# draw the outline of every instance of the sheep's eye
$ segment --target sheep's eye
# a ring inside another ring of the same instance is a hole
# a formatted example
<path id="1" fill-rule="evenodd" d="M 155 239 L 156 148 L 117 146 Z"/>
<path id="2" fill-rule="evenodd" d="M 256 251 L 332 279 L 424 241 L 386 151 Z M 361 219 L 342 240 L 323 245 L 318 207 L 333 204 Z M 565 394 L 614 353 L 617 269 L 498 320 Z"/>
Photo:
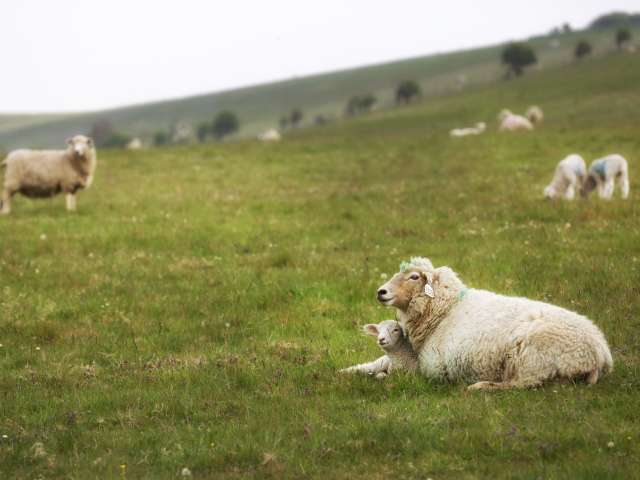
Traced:
<path id="1" fill-rule="evenodd" d="M 396 332 L 399 332 L 399 328 L 396 328 L 392 331 Z"/>
<path id="2" fill-rule="evenodd" d="M 410 279 L 413 280 L 417 280 L 419 279 L 419 275 L 416 273 L 414 273 L 410 275 Z"/>

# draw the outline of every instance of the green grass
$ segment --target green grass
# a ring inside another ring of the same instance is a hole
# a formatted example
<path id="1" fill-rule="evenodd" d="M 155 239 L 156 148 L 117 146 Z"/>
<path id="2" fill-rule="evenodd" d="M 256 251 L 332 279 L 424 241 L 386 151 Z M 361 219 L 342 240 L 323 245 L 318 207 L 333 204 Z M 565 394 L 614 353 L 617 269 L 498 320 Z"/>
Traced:
<path id="1" fill-rule="evenodd" d="M 63 198 L 35 202 L 17 197 L 12 215 L 0 222 L 0 436 L 0 478 L 177 478 L 185 466 L 198 478 L 546 478 L 638 478 L 640 474 L 640 321 L 640 209 L 636 174 L 640 169 L 640 56 L 617 55 L 529 75 L 522 80 L 475 88 L 461 94 L 300 133 L 275 146 L 248 142 L 135 152 L 101 152 L 95 186 L 80 195 L 78 213 L 66 214 Z M 549 301 L 588 315 L 602 327 L 612 347 L 616 370 L 596 386 L 552 384 L 537 390 L 489 394 L 467 392 L 464 385 L 434 384 L 418 376 L 397 374 L 384 381 L 336 376 L 338 368 L 375 358 L 380 353 L 371 340 L 360 335 L 358 326 L 393 315 L 374 301 L 375 288 L 410 255 L 424 255 L 455 269 L 469 286 Z M 616 151 L 629 158 L 632 188 L 630 201 L 544 202 L 540 196 L 558 160 L 574 151 L 590 158 Z M 477 138 L 449 139 L 448 129 L 493 118 L 503 106 L 520 112 L 530 103 L 540 103 L 548 117 L 541 129 L 529 134 L 499 135 L 492 121 L 489 132 Z"/>
<path id="2" fill-rule="evenodd" d="M 414 58 L 271 83 L 233 90 L 99 112 L 63 115 L 0 115 L 0 149 L 22 148 L 26 146 L 54 148 L 68 137 L 81 132 L 88 132 L 95 121 L 109 119 L 116 129 L 130 135 L 137 135 L 149 142 L 156 130 L 166 130 L 177 121 L 184 121 L 193 125 L 212 120 L 216 112 L 226 109 L 236 112 L 240 118 L 241 128 L 236 137 L 244 138 L 254 136 L 266 128 L 277 127 L 279 117 L 295 108 L 301 108 L 305 113 L 304 125 L 310 125 L 318 113 L 333 119 L 342 117 L 347 100 L 354 95 L 371 92 L 378 97 L 377 109 L 387 109 L 393 105 L 394 91 L 400 80 L 413 79 L 420 83 L 426 98 L 459 91 L 475 86 L 494 82 L 505 74 L 505 68 L 500 64 L 501 44 L 486 47 Z M 606 29 L 579 31 L 554 37 L 545 35 L 528 40 L 535 48 L 539 61 L 533 70 L 541 70 L 573 62 L 573 51 L 579 39 L 587 39 L 594 48 L 594 57 L 609 54 L 614 48 L 615 31 Z M 634 38 L 640 38 L 640 28 L 633 31 Z M 459 82 L 461 76 L 467 80 L 462 87 Z M 554 46 L 551 41 L 555 38 L 558 43 Z"/>

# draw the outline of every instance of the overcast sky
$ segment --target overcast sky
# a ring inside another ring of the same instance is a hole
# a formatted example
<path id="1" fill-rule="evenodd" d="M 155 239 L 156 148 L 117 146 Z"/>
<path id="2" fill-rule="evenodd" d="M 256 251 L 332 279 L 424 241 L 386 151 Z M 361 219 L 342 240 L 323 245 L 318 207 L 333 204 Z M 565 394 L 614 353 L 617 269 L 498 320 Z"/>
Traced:
<path id="1" fill-rule="evenodd" d="M 417 0 L 230 0 L 0 0 L 0 45 L 1 65 L 0 112 L 83 111 L 216 91 L 274 80 L 413 56 L 491 44 L 545 32 L 566 21 L 577 27 L 583 27 L 599 14 L 615 10 L 640 10 L 639 0 L 538 0 L 530 2 L 497 0 L 459 0 L 439 1 Z"/>

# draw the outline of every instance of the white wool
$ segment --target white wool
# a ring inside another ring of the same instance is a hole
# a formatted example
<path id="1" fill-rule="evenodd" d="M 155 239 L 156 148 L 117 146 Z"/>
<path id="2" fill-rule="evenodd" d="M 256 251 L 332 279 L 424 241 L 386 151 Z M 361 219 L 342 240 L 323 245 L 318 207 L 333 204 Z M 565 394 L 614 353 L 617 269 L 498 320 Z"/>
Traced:
<path id="1" fill-rule="evenodd" d="M 587 174 L 585 161 L 579 154 L 571 154 L 559 162 L 555 170 L 551 183 L 544 188 L 544 196 L 547 198 L 564 198 L 571 201 L 575 197 L 575 192 L 580 191 Z"/>
<path id="2" fill-rule="evenodd" d="M 461 137 L 473 135 L 479 135 L 483 133 L 486 129 L 486 124 L 483 122 L 478 122 L 475 127 L 459 128 L 454 129 L 450 131 L 450 136 L 455 137 Z"/>
<path id="3" fill-rule="evenodd" d="M 629 183 L 628 162 L 624 157 L 618 154 L 611 154 L 599 159 L 594 160 L 589 167 L 588 177 L 584 184 L 582 193 L 585 197 L 593 188 L 597 188 L 599 197 L 603 199 L 608 200 L 612 198 L 614 192 L 616 179 L 620 189 L 622 198 L 627 199 L 629 195 Z"/>

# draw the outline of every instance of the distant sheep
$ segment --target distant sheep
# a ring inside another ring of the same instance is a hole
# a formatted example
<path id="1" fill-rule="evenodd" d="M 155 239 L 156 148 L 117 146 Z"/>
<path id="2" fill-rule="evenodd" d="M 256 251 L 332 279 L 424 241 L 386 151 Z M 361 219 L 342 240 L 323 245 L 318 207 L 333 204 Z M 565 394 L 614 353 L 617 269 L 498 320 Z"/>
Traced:
<path id="1" fill-rule="evenodd" d="M 514 114 L 510 111 L 506 109 L 503 109 L 498 116 L 498 118 L 500 123 L 499 127 L 499 131 L 533 130 L 533 126 L 531 122 L 526 118 L 522 116 Z"/>
<path id="2" fill-rule="evenodd" d="M 87 188 L 92 184 L 97 162 L 97 157 L 92 139 L 82 135 L 77 135 L 67 141 L 69 147 L 65 150 L 17 150 L 10 152 L 2 163 L 6 169 L 4 177 L 4 187 L 1 200 L 2 204 L 0 213 L 9 215 L 11 208 L 11 198 L 17 193 L 34 198 L 50 197 L 62 192 L 66 193 L 66 204 L 67 210 L 76 210 L 76 194 L 78 190 Z"/>
<path id="3" fill-rule="evenodd" d="M 544 190 L 544 196 L 551 199 L 561 197 L 569 200 L 573 200 L 576 191 L 581 191 L 583 183 L 587 174 L 585 161 L 579 154 L 571 154 L 557 164 L 552 181 Z"/>
<path id="4" fill-rule="evenodd" d="M 427 377 L 452 382 L 461 381 L 472 382 L 470 389 L 488 390 L 536 387 L 552 379 L 580 379 L 594 385 L 601 376 L 613 370 L 613 362 L 608 345 L 602 332 L 586 317 L 556 306 L 529 299 L 503 296 L 487 291 L 468 288 L 449 267 L 433 268 L 427 259 L 416 258 L 401 265 L 400 271 L 377 290 L 378 299 L 383 305 L 397 308 L 397 318 L 407 331 L 413 348 L 419 355 L 419 370 Z"/>
<path id="5" fill-rule="evenodd" d="M 281 140 L 281 135 L 278 130 L 274 129 L 269 129 L 262 133 L 258 136 L 258 139 L 263 142 L 277 142 Z"/>
<path id="6" fill-rule="evenodd" d="M 625 158 L 618 154 L 612 154 L 605 157 L 593 161 L 589 168 L 588 175 L 583 185 L 581 192 L 582 197 L 587 197 L 589 193 L 597 187 L 598 191 L 599 197 L 603 199 L 611 199 L 614 192 L 614 183 L 617 178 L 618 184 L 621 191 L 621 197 L 624 199 L 628 198 L 629 192 L 628 164 Z"/>
<path id="7" fill-rule="evenodd" d="M 486 124 L 483 122 L 478 122 L 475 127 L 461 128 L 454 129 L 450 131 L 450 137 L 461 137 L 473 135 L 479 135 L 483 133 L 486 129 Z"/>
<path id="8" fill-rule="evenodd" d="M 418 361 L 417 355 L 411 345 L 408 338 L 397 321 L 391 320 L 387 320 L 376 324 L 368 324 L 363 327 L 364 333 L 377 337 L 377 342 L 386 354 L 372 362 L 356 365 L 339 371 L 343 373 L 349 373 L 358 372 L 376 376 L 376 378 L 383 378 L 389 374 L 394 370 L 403 370 L 414 371 L 417 369 Z"/>
<path id="9" fill-rule="evenodd" d="M 544 117 L 544 113 L 540 107 L 534 105 L 529 107 L 525 113 L 525 117 L 534 125 L 538 125 L 543 122 Z"/>

